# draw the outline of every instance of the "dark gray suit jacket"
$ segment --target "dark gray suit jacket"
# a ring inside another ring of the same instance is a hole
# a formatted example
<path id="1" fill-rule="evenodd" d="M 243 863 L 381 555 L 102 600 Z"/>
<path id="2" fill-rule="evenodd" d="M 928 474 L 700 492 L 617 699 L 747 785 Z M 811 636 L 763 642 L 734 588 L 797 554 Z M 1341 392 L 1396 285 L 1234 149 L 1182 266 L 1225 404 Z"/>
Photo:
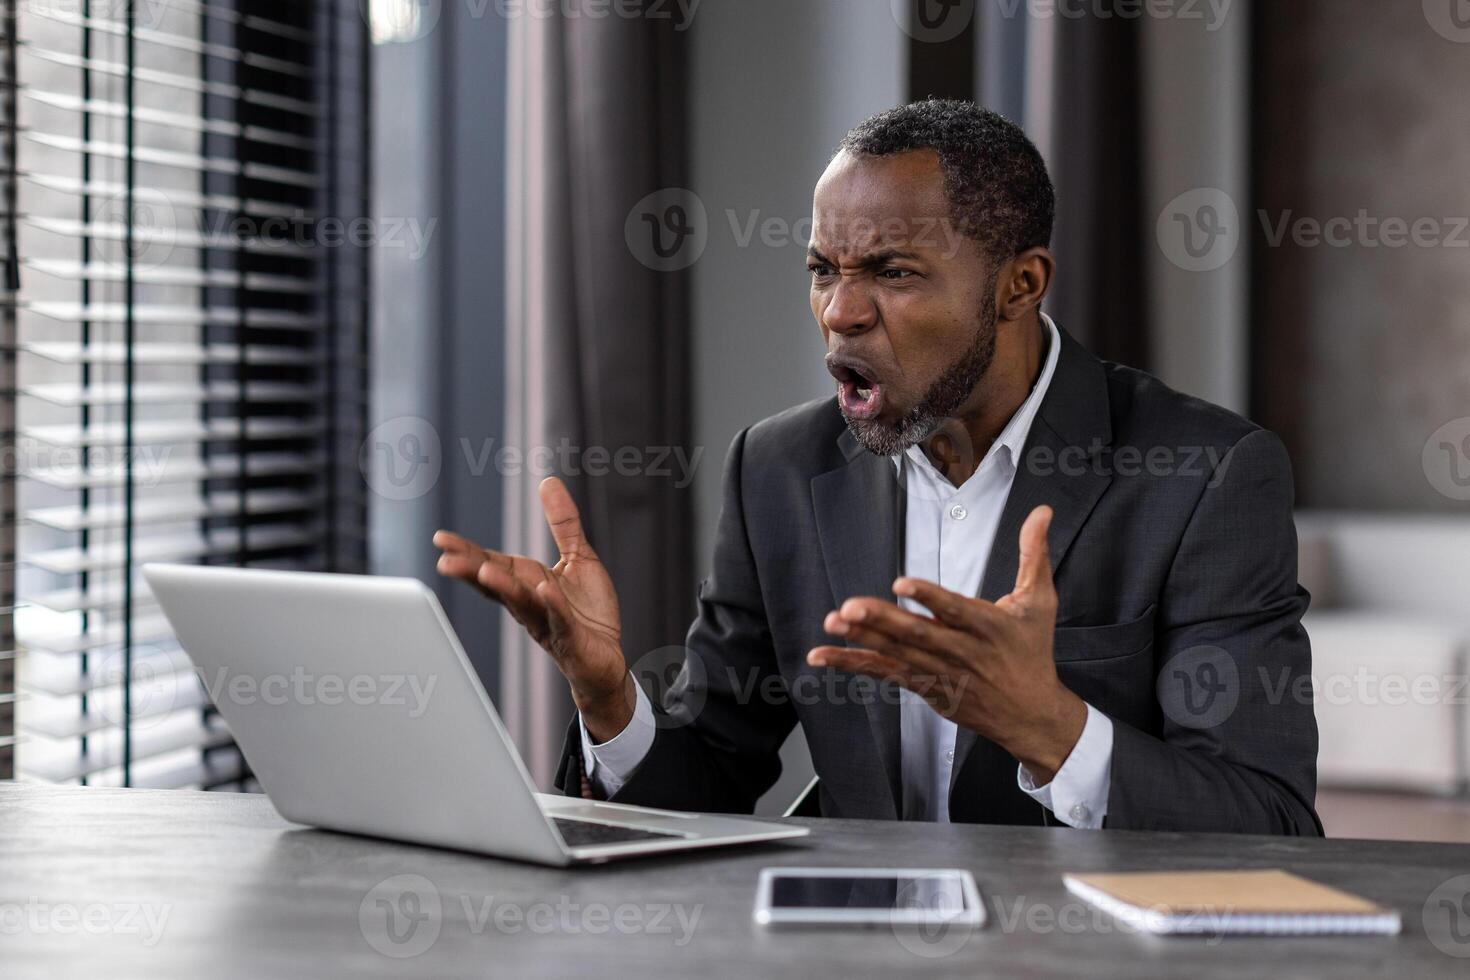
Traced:
<path id="1" fill-rule="evenodd" d="M 1056 372 L 1029 435 L 984 574 L 981 596 L 998 600 L 1014 583 L 1020 523 L 1035 506 L 1049 503 L 1056 513 L 1048 537 L 1060 602 L 1053 654 L 1063 683 L 1114 722 L 1114 742 L 1107 828 L 1312 835 L 1322 832 L 1314 807 L 1317 733 L 1311 700 L 1300 697 L 1311 668 L 1308 639 L 1300 623 L 1309 598 L 1298 584 L 1290 461 L 1276 436 L 1222 409 L 1178 393 L 1143 372 L 1097 360 L 1064 333 Z M 729 453 L 712 573 L 701 586 L 683 672 L 656 713 L 660 725 L 650 752 L 614 800 L 677 809 L 747 813 L 779 774 L 778 749 L 796 723 L 802 724 L 820 780 L 820 811 L 828 817 L 901 818 L 899 708 L 893 688 L 805 663 L 810 648 L 833 641 L 822 631 L 823 616 L 850 596 L 891 596 L 901 553 L 903 495 L 891 459 L 870 454 L 849 435 L 833 398 L 798 407 L 755 425 L 736 438 Z M 999 746 L 962 727 L 958 735 L 949 813 L 955 822 L 1042 824 L 1052 817 L 1016 786 L 1016 761 Z M 572 793 L 581 785 L 580 741 L 574 722 L 557 784 Z"/>

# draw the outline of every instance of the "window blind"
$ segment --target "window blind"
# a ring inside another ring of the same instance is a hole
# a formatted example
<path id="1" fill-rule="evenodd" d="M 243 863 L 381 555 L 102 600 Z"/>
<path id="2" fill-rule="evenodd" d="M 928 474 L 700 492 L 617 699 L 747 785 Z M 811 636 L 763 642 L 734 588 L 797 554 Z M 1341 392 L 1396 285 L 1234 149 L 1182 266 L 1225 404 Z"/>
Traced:
<path id="1" fill-rule="evenodd" d="M 16 193 L 15 64 L 15 13 L 12 0 L 6 0 L 0 11 L 0 140 L 4 156 L 0 160 L 0 217 L 3 221 L 3 241 L 7 256 L 0 293 L 6 301 L 0 307 L 0 384 L 0 449 L 6 458 L 0 461 L 0 781 L 14 778 L 15 726 L 15 672 L 16 650 L 14 627 L 16 517 L 16 470 L 14 463 L 16 416 L 16 380 L 13 342 L 15 335 L 15 232 Z"/>
<path id="2" fill-rule="evenodd" d="M 10 550 L 0 602 L 18 654 L 0 662 L 14 667 L 14 770 L 19 779 L 158 787 L 250 788 L 250 773 L 137 569 L 148 560 L 343 571 L 365 568 L 365 491 L 356 463 L 365 421 L 367 254 L 367 31 L 356 0 L 7 0 L 5 17 L 7 182 L 5 200 L 11 274 L 4 322 L 11 459 L 0 492 Z M 9 715 L 0 681 L 0 748 Z"/>

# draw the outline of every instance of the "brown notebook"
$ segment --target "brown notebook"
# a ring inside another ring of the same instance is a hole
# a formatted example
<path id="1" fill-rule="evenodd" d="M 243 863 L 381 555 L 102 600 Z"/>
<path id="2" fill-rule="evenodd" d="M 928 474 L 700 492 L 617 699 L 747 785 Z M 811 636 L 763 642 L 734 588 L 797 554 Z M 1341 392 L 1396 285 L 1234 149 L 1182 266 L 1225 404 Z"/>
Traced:
<path id="1" fill-rule="evenodd" d="M 1064 883 L 1070 892 L 1139 929 L 1158 934 L 1201 934 L 1242 933 L 1296 935 L 1337 933 L 1397 934 L 1402 926 L 1399 913 L 1360 897 L 1275 869 L 1247 871 L 1144 872 L 1064 875 Z"/>

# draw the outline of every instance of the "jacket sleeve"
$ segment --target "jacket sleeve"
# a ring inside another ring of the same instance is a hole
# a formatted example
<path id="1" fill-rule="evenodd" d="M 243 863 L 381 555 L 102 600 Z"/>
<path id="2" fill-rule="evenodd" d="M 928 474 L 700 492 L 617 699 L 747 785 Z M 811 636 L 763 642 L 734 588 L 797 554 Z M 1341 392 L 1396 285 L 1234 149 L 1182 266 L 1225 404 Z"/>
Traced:
<path id="1" fill-rule="evenodd" d="M 1163 718 L 1158 736 L 1116 721 L 1107 828 L 1320 836 L 1323 830 L 1314 809 L 1318 736 L 1311 693 L 1311 657 L 1308 637 L 1300 622 L 1310 598 L 1297 582 L 1297 549 L 1290 464 L 1282 443 L 1268 431 L 1256 430 L 1241 439 L 1220 462 L 1198 502 L 1173 560 L 1160 601 L 1156 689 Z"/>
<path id="2" fill-rule="evenodd" d="M 779 749 L 797 721 L 779 673 L 747 531 L 742 489 L 746 431 L 733 441 L 725 467 L 723 503 L 715 541 L 712 574 L 701 584 L 696 618 L 687 635 L 684 665 L 661 704 L 654 698 L 656 733 L 650 751 L 611 800 L 672 809 L 738 813 L 752 813 L 757 800 L 780 776 Z M 573 795 L 583 795 L 580 734 L 575 718 L 569 731 L 556 786 Z"/>

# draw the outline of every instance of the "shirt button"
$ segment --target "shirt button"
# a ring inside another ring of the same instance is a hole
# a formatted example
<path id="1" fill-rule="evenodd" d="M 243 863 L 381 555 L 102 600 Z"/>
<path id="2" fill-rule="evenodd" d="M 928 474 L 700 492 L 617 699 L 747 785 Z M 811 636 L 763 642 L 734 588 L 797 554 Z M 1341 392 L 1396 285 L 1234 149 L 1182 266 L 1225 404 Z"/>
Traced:
<path id="1" fill-rule="evenodd" d="M 1084 804 L 1079 802 L 1073 805 L 1069 811 L 1069 815 L 1072 820 L 1078 823 L 1086 823 L 1090 817 L 1090 809 Z"/>
<path id="2" fill-rule="evenodd" d="M 955 504 L 949 511 L 950 516 L 957 521 L 962 521 L 966 519 L 968 515 L 967 509 L 962 504 Z"/>
<path id="3" fill-rule="evenodd" d="M 946 751 L 945 756 L 946 763 L 953 764 L 955 757 L 955 750 L 952 748 Z"/>

